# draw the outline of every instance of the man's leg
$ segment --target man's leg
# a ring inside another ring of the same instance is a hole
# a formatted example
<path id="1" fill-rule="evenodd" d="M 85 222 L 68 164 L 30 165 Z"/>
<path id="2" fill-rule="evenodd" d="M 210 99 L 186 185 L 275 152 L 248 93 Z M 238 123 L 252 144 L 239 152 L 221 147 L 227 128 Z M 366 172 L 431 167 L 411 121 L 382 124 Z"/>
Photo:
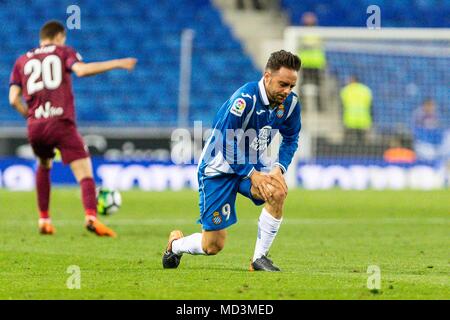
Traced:
<path id="1" fill-rule="evenodd" d="M 207 177 L 199 175 L 200 195 L 200 208 L 201 216 L 199 221 L 203 224 L 203 229 L 202 233 L 195 233 L 186 237 L 178 230 L 172 231 L 170 235 L 168 244 L 162 260 L 164 268 L 177 268 L 184 253 L 195 255 L 215 255 L 221 251 L 224 247 L 227 234 L 226 229 L 237 221 L 235 209 L 235 202 L 239 178 L 226 176 L 218 177 Z"/>
<path id="2" fill-rule="evenodd" d="M 70 163 L 70 166 L 75 177 L 81 188 L 82 201 L 86 216 L 86 226 L 88 230 L 94 232 L 100 236 L 108 236 L 115 237 L 116 233 L 101 223 L 96 219 L 97 213 L 97 203 L 95 186 L 95 182 L 93 178 L 93 173 L 91 159 L 89 157 L 81 159 L 75 160 Z"/>
<path id="3" fill-rule="evenodd" d="M 184 253 L 194 255 L 215 255 L 223 249 L 227 234 L 225 229 L 222 230 L 206 231 L 204 229 L 202 233 L 195 233 L 188 236 L 184 237 L 181 231 L 177 230 L 172 231 L 169 237 L 169 242 L 163 257 L 163 268 L 177 268 Z"/>
<path id="4" fill-rule="evenodd" d="M 227 233 L 225 229 L 221 230 L 213 231 L 205 231 L 204 229 L 202 233 L 195 233 L 189 236 L 177 239 L 172 242 L 172 252 L 178 255 L 185 253 L 196 255 L 215 255 L 221 251 L 224 247 Z"/>
<path id="5" fill-rule="evenodd" d="M 82 196 L 82 200 L 86 215 L 89 216 L 96 217 L 97 213 L 96 209 L 97 205 L 95 189 L 95 183 L 93 177 L 92 166 L 90 158 L 82 158 L 84 159 L 79 159 L 72 162 L 70 164 L 71 169 L 78 183 L 80 184 Z"/>
<path id="6" fill-rule="evenodd" d="M 51 187 L 50 172 L 52 164 L 52 158 L 39 158 L 38 163 L 39 163 L 38 168 L 36 174 L 36 183 L 37 199 L 40 217 L 39 222 L 39 230 L 41 234 L 54 234 L 55 230 L 51 222 L 49 211 L 50 191 Z"/>
<path id="7" fill-rule="evenodd" d="M 272 261 L 267 258 L 267 255 L 272 244 L 276 236 L 282 221 L 283 209 L 284 201 L 286 197 L 286 194 L 283 190 L 281 185 L 274 185 L 273 195 L 265 204 L 258 221 L 258 231 L 254 254 L 252 259 L 251 270 L 278 271 L 280 270 L 273 265 Z M 262 199 L 257 189 L 253 187 L 251 189 L 252 196 L 257 199 Z M 275 180 L 273 183 L 277 183 Z"/>

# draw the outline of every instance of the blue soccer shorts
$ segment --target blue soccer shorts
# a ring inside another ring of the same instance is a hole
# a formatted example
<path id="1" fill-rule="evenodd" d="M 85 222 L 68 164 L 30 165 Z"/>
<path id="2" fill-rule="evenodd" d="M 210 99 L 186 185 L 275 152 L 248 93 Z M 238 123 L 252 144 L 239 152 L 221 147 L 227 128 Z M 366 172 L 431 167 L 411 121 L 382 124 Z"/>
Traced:
<path id="1" fill-rule="evenodd" d="M 199 192 L 200 218 L 197 222 L 202 224 L 204 230 L 211 231 L 224 229 L 237 222 L 235 204 L 237 193 L 239 193 L 253 201 L 254 205 L 262 205 L 265 201 L 254 198 L 251 193 L 251 182 L 249 178 L 242 179 L 241 177 L 231 174 L 227 174 L 212 176 L 206 176 L 200 173 L 198 177 L 199 183 Z"/>

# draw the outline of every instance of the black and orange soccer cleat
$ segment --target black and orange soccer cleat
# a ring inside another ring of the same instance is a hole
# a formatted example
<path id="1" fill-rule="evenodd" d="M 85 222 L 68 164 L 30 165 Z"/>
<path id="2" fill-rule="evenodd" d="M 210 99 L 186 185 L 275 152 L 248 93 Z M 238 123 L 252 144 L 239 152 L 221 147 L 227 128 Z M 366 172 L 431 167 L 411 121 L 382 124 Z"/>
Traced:
<path id="1" fill-rule="evenodd" d="M 277 272 L 282 271 L 272 263 L 274 262 L 265 256 L 262 256 L 251 263 L 250 266 L 249 270 L 252 271 L 260 271 Z"/>
<path id="2" fill-rule="evenodd" d="M 86 219 L 86 225 L 87 230 L 96 234 L 99 236 L 103 236 L 115 238 L 117 235 L 113 230 L 109 228 L 105 225 L 95 218 L 90 217 Z"/>
<path id="3" fill-rule="evenodd" d="M 52 224 L 50 219 L 39 219 L 39 230 L 40 234 L 45 235 L 51 235 L 55 234 L 56 231 L 53 225 Z"/>
<path id="4" fill-rule="evenodd" d="M 182 255 L 179 255 L 172 252 L 172 242 L 183 237 L 183 233 L 179 230 L 175 230 L 170 233 L 168 243 L 166 250 L 163 255 L 162 260 L 163 268 L 177 268 L 180 263 Z"/>

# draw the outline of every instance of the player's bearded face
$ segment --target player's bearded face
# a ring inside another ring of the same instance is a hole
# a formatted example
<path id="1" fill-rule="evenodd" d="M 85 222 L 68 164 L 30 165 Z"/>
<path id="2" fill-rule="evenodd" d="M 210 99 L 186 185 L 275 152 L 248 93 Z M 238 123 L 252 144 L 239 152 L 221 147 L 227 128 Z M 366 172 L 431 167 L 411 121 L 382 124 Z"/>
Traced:
<path id="1" fill-rule="evenodd" d="M 291 70 L 283 67 L 278 70 L 279 71 L 273 72 L 267 71 L 264 76 L 265 80 L 267 94 L 270 102 L 278 105 L 282 103 L 287 97 L 291 92 L 295 85 L 297 80 L 297 73 L 295 70 Z"/>

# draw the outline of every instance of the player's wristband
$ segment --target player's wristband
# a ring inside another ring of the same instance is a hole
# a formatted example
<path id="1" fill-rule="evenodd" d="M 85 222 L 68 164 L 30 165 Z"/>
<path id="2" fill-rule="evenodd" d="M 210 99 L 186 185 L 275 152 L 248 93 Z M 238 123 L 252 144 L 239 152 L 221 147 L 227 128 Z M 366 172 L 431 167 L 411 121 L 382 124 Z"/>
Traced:
<path id="1" fill-rule="evenodd" d="M 281 163 L 278 162 L 274 164 L 274 166 L 278 166 L 281 170 L 283 174 L 286 173 L 287 170 L 286 169 Z"/>

